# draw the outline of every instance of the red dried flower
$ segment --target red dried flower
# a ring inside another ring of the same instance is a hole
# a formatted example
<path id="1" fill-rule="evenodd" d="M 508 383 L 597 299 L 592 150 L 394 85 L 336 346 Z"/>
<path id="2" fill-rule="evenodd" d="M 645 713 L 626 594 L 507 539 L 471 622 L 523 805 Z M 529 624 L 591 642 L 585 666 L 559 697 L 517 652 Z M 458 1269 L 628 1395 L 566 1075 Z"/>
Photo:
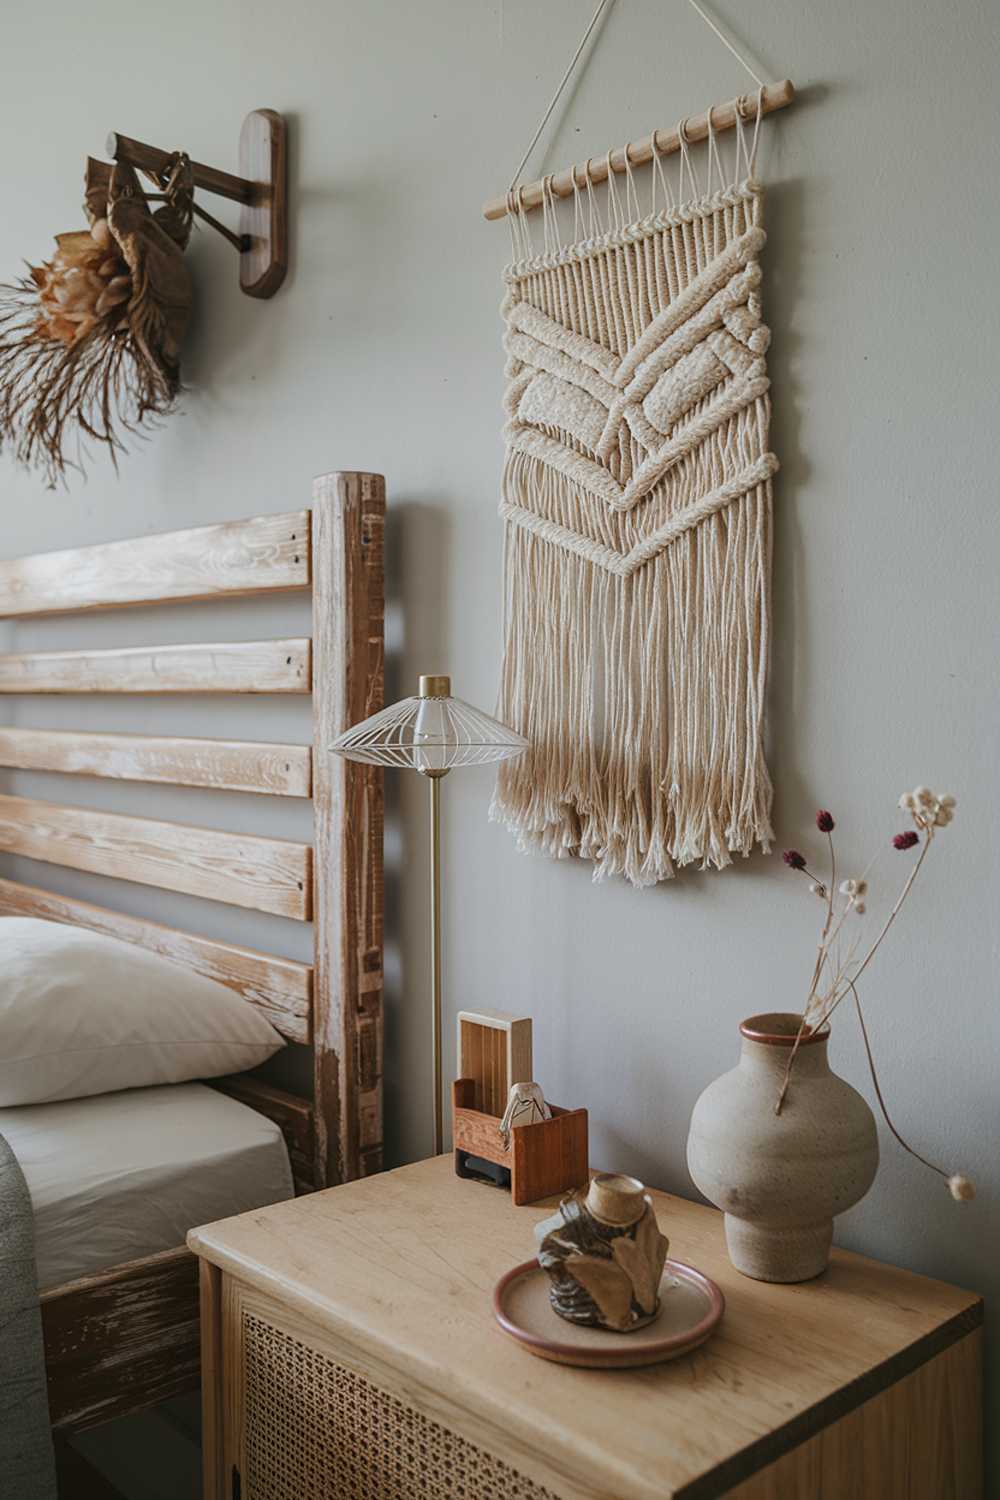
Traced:
<path id="1" fill-rule="evenodd" d="M 918 844 L 919 840 L 918 834 L 911 830 L 899 834 L 894 837 L 892 841 L 894 848 L 900 851 L 906 851 Z"/>
<path id="2" fill-rule="evenodd" d="M 792 849 L 784 851 L 782 858 L 786 865 L 795 870 L 802 870 L 806 868 L 806 861 L 804 856 L 798 851 Z"/>
<path id="3" fill-rule="evenodd" d="M 835 826 L 835 822 L 831 812 L 824 810 L 819 810 L 816 815 L 816 825 L 819 830 L 824 833 L 828 833 L 832 832 Z"/>

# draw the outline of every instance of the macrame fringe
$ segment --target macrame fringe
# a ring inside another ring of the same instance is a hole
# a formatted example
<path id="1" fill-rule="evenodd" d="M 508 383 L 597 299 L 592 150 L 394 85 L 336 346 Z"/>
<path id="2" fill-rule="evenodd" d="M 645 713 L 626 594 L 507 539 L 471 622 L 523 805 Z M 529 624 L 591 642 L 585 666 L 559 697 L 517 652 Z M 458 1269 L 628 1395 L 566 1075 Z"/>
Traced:
<path id="1" fill-rule="evenodd" d="M 490 816 L 513 832 L 521 848 L 559 858 L 575 855 L 592 860 L 596 882 L 618 874 L 639 888 L 673 877 L 677 866 L 726 867 L 736 852 L 747 857 L 758 843 L 769 849 L 772 788 L 762 749 L 771 535 L 771 488 L 769 480 L 674 541 L 653 564 L 624 579 L 517 526 L 508 526 L 506 540 L 505 654 L 497 715 L 532 740 L 526 756 L 501 766 Z M 503 491 L 542 513 L 558 507 L 572 520 L 580 500 L 569 478 L 514 452 L 505 469 Z"/>

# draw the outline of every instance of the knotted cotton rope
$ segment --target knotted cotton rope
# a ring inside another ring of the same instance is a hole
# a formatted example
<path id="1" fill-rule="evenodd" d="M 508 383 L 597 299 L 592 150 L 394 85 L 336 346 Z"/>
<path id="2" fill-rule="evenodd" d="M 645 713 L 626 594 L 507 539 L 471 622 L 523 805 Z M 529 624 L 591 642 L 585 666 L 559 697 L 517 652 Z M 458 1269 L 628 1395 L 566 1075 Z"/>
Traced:
<path id="1" fill-rule="evenodd" d="M 679 864 L 721 867 L 770 839 L 771 789 L 762 744 L 769 619 L 772 476 L 778 464 L 768 445 L 770 407 L 758 256 L 764 244 L 761 190 L 754 175 L 761 107 L 759 94 L 751 141 L 738 118 L 734 164 L 727 182 L 715 135 L 709 134 L 707 191 L 698 184 L 682 126 L 676 197 L 654 152 L 651 212 L 642 219 L 631 169 L 622 193 L 609 173 L 604 223 L 589 174 L 574 196 L 574 244 L 562 246 L 549 181 L 543 194 L 543 252 L 535 253 L 514 182 L 507 200 L 515 259 L 505 274 L 506 456 L 500 509 L 506 526 L 504 652 L 498 716 L 529 738 L 530 752 L 500 768 L 492 812 L 528 849 L 592 859 L 596 878 L 619 873 L 639 887 L 670 877 Z"/>

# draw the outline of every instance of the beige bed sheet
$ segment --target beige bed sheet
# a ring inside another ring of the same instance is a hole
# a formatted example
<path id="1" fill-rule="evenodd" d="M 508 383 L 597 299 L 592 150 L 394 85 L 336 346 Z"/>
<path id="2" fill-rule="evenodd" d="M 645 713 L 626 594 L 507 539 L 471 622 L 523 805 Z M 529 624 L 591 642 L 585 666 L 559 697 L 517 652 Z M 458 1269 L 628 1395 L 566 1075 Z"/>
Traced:
<path id="1" fill-rule="evenodd" d="M 293 1185 L 285 1145 L 277 1125 L 245 1106 L 197 1082 L 118 1092 L 80 1099 L 0 1109 L 0 1132 L 7 1138 L 25 1174 L 34 1210 L 39 1285 L 42 1289 L 183 1244 L 188 1229 L 293 1196 Z"/>

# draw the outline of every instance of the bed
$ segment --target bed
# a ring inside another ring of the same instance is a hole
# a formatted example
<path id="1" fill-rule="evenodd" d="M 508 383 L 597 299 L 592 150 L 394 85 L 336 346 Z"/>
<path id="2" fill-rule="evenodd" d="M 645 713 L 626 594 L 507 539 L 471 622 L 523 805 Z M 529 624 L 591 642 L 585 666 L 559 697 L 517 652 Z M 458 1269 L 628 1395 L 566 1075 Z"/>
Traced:
<path id="1" fill-rule="evenodd" d="M 0 694 L 160 694 L 311 693 L 313 732 L 307 745 L 0 726 L 0 767 L 312 799 L 312 843 L 236 834 L 12 795 L 0 795 L 0 852 L 313 923 L 313 960 L 305 963 L 167 926 L 0 876 L 0 913 L 76 925 L 149 949 L 231 988 L 262 1011 L 286 1040 L 312 1045 L 312 1097 L 292 1095 L 250 1074 L 85 1099 L 4 1109 L 0 1127 L 21 1162 L 32 1191 L 51 1421 L 62 1435 L 141 1409 L 194 1387 L 199 1375 L 198 1263 L 183 1245 L 187 1228 L 287 1194 L 306 1192 L 380 1170 L 382 1158 L 382 789 L 379 771 L 324 753 L 336 734 L 382 706 L 384 481 L 377 475 L 343 471 L 317 479 L 308 509 L 0 562 L 0 617 L 12 618 L 311 590 L 311 637 L 169 646 L 15 653 L 0 656 Z"/>

